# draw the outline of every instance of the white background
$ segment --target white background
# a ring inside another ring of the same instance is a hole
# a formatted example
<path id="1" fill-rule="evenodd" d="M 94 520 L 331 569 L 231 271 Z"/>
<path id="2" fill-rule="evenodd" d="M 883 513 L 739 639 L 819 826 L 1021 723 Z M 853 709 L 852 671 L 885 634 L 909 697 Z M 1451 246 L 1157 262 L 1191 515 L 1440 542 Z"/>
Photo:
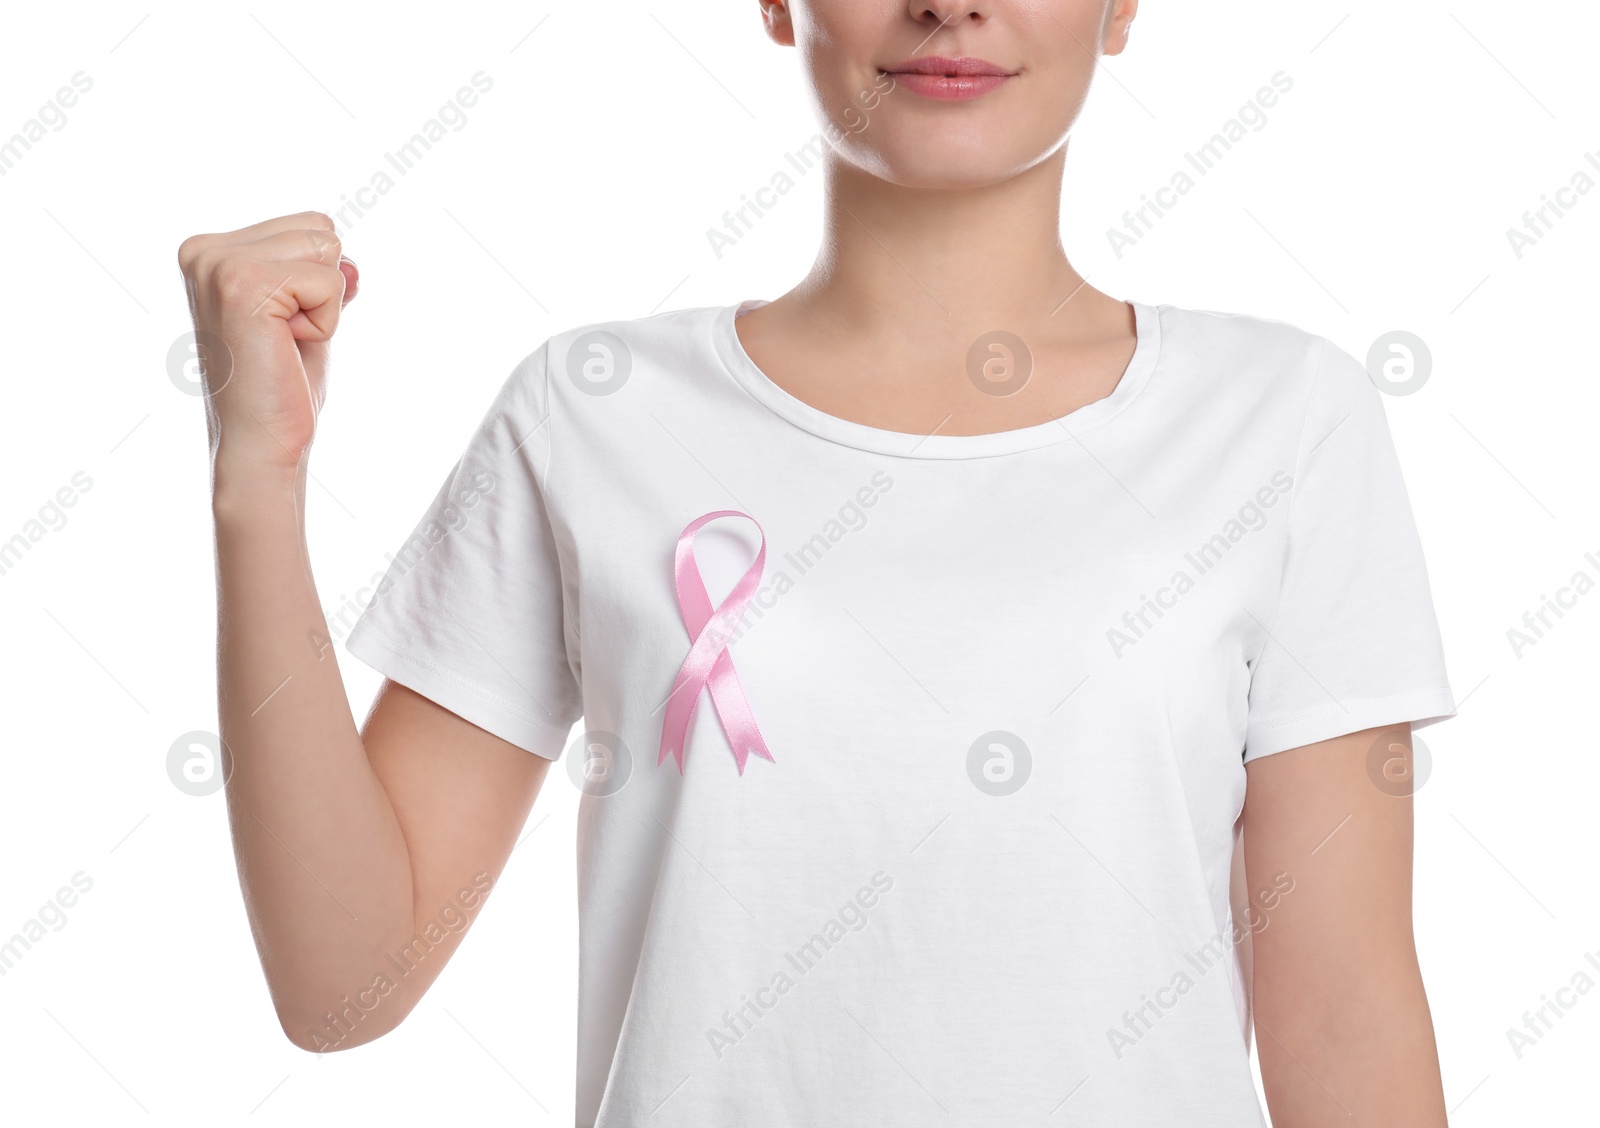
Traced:
<path id="1" fill-rule="evenodd" d="M 345 238 L 363 281 L 337 337 L 334 376 L 313 459 L 308 538 L 325 609 L 366 582 L 410 531 L 512 365 L 554 331 L 587 322 L 780 294 L 809 266 L 819 229 L 821 176 L 813 174 L 719 260 L 705 234 L 817 131 L 792 53 L 765 41 L 754 0 L 559 5 L 221 4 L 11 6 L 0 29 L 0 141 L 81 70 L 94 86 L 0 181 L 4 379 L 0 540 L 10 539 L 80 470 L 94 484 L 0 582 L 6 765 L 0 804 L 0 942 L 82 870 L 94 886 L 0 981 L 0 1115 L 22 1123 L 183 1124 L 404 1121 L 571 1124 L 575 991 L 574 826 L 577 792 L 558 769 L 463 950 L 404 1026 L 371 1046 L 320 1058 L 293 1048 L 278 1031 L 242 909 L 221 793 L 192 798 L 168 780 L 167 749 L 181 733 L 215 727 L 212 553 L 202 403 L 169 380 L 167 354 L 189 325 L 174 253 L 182 237 L 310 208 L 333 211 L 480 69 L 494 88 Z M 1596 471 L 1595 255 L 1600 191 L 1586 197 L 1519 260 L 1505 234 L 1600 151 L 1594 5 L 1234 0 L 1228 4 L 1147 3 L 1128 54 L 1105 65 L 1070 154 L 1062 231 L 1073 260 L 1097 286 L 1121 297 L 1278 317 L 1325 335 L 1361 358 L 1384 331 L 1412 330 L 1431 346 L 1435 369 L 1419 393 L 1386 399 L 1432 574 L 1460 716 L 1422 734 L 1436 762 L 1417 799 L 1416 929 L 1455 1125 L 1580 1124 L 1600 1035 L 1600 990 L 1585 996 L 1519 1059 L 1506 1034 L 1599 954 L 1594 715 L 1600 592 L 1590 594 L 1519 658 L 1506 632 L 1581 569 L 1600 579 Z M 1150 235 L 1118 260 L 1105 235 L 1279 70 L 1295 87 Z M 341 656 L 356 714 L 365 713 L 377 675 Z"/>

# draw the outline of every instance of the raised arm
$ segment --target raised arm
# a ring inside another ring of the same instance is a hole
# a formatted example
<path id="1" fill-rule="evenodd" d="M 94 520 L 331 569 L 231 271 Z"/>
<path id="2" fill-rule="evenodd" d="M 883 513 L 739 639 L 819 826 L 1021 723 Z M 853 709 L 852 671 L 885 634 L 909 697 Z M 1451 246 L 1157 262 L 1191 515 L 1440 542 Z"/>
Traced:
<path id="1" fill-rule="evenodd" d="M 498 877 L 542 783 L 549 761 L 495 737 L 406 688 L 386 682 L 362 731 L 357 731 L 311 574 L 304 530 L 307 461 L 324 390 L 329 343 L 356 279 L 327 215 L 305 213 L 184 241 L 179 254 L 206 374 L 218 591 L 219 732 L 233 759 L 226 794 L 245 905 L 278 1018 L 291 1042 L 309 1050 L 343 1049 L 374 1039 L 399 1024 L 443 967 Z"/>
<path id="2" fill-rule="evenodd" d="M 1249 761 L 1243 835 L 1248 886 L 1252 897 L 1254 1019 L 1263 1080 L 1273 1125 L 1283 1128 L 1359 1125 L 1425 1128 L 1447 1124 L 1433 1027 L 1415 950 L 1412 928 L 1412 800 L 1409 788 L 1391 782 L 1410 779 L 1411 729 L 1402 724 L 1362 731 Z M 1369 772 L 1369 751 L 1380 743 L 1385 750 L 1376 778 Z"/>

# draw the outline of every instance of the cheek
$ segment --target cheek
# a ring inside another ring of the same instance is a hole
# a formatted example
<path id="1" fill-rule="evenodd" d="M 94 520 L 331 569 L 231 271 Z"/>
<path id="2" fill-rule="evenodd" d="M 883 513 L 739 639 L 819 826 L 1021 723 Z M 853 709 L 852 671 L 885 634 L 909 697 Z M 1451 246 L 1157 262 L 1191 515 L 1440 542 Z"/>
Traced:
<path id="1" fill-rule="evenodd" d="M 1018 129 L 1037 143 L 1054 144 L 1065 138 L 1079 119 L 1095 76 L 1093 61 L 1074 44 L 1050 57 L 1041 57 L 1032 71 L 1025 75 L 1030 87 L 1020 90 L 1014 112 L 1018 120 Z"/>
<path id="2" fill-rule="evenodd" d="M 883 96 L 876 67 L 884 45 L 896 42 L 894 14 L 901 14 L 897 5 L 883 3 L 864 3 L 860 0 L 816 0 L 794 9 L 795 29 L 817 114 L 824 125 L 852 132 L 860 128 Z"/>

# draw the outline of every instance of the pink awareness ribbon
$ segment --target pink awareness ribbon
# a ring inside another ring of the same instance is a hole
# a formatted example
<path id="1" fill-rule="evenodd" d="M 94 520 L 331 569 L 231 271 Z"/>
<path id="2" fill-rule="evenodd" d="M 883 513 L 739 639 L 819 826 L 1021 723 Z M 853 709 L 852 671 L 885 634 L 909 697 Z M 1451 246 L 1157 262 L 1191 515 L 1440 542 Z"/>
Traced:
<path id="1" fill-rule="evenodd" d="M 657 766 L 670 754 L 683 772 L 683 753 L 702 688 L 709 688 L 712 703 L 728 737 L 741 776 L 750 752 L 773 762 L 726 647 L 757 588 L 764 567 L 766 548 L 764 532 L 754 518 L 737 510 L 712 511 L 688 523 L 677 542 L 674 561 L 674 578 L 680 608 L 692 645 L 678 673 L 668 700 Z M 753 563 L 721 604 L 714 609 L 693 555 L 694 535 L 706 524 L 724 517 L 742 517 L 754 523 L 761 536 L 761 547 Z"/>

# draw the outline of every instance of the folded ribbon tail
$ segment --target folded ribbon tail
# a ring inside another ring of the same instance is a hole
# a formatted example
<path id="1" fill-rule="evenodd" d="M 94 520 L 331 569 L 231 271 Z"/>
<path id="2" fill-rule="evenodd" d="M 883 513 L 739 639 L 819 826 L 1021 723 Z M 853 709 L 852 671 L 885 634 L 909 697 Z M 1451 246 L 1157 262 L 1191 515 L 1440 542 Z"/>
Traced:
<path id="1" fill-rule="evenodd" d="M 675 759 L 681 775 L 683 770 L 683 756 L 690 726 L 697 708 L 699 696 L 707 676 L 695 669 L 705 662 L 696 663 L 697 653 L 692 648 L 676 678 L 666 708 L 658 760 L 658 767 L 670 755 Z"/>
<path id="2" fill-rule="evenodd" d="M 753 711 L 738 679 L 729 655 L 724 650 L 710 673 L 710 688 L 712 701 L 732 747 L 739 774 L 743 774 L 747 758 L 752 753 L 771 762 L 775 761 L 757 725 Z"/>

